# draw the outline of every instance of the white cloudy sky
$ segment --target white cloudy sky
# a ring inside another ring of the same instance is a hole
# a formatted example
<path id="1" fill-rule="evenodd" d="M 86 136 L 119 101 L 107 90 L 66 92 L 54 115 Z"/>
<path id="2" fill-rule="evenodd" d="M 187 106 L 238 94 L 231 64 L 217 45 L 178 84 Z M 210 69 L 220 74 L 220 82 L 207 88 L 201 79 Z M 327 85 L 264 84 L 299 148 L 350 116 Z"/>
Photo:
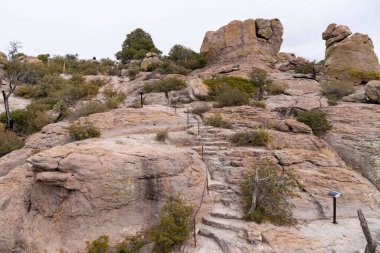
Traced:
<path id="1" fill-rule="evenodd" d="M 353 32 L 359 32 L 369 34 L 375 45 L 375 50 L 379 56 L 380 50 L 380 0 L 242 0 L 108 0 L 0 0 L 0 51 L 5 51 L 10 41 L 20 41 L 23 45 L 22 51 L 27 54 L 36 55 L 42 53 L 59 54 L 78 53 L 82 59 L 94 56 L 98 58 L 111 57 L 119 50 L 126 34 L 138 27 L 142 28 L 151 34 L 157 47 L 165 53 L 175 44 L 180 43 L 199 51 L 205 32 L 209 30 L 215 30 L 231 21 L 236 19 L 243 20 L 249 18 L 279 18 L 284 26 L 284 40 L 281 51 L 292 52 L 310 59 L 322 59 L 324 55 L 324 42 L 321 38 L 321 34 L 328 25 L 333 22 L 349 26 Z"/>

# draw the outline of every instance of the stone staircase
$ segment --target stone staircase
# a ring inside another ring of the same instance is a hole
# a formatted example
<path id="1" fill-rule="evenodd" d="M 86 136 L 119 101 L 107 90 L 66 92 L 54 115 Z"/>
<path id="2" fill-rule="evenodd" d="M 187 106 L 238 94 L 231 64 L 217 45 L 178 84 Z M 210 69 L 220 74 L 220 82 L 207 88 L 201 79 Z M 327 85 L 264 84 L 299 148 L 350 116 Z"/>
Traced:
<path id="1" fill-rule="evenodd" d="M 261 243 L 262 240 L 260 232 L 253 230 L 247 227 L 247 223 L 242 220 L 242 212 L 240 209 L 240 199 L 237 193 L 238 189 L 228 182 L 229 174 L 231 170 L 240 168 L 231 165 L 228 157 L 230 153 L 230 144 L 227 140 L 225 133 L 226 129 L 220 129 L 204 125 L 200 118 L 190 117 L 189 120 L 194 129 L 188 129 L 194 133 L 198 133 L 198 120 L 199 122 L 199 133 L 196 137 L 196 143 L 192 148 L 200 154 L 206 164 L 208 176 L 207 190 L 209 195 L 204 201 L 206 206 L 212 204 L 210 211 L 198 214 L 197 219 L 201 221 L 196 224 L 196 233 L 197 243 L 195 248 L 193 240 L 189 240 L 188 244 L 182 246 L 181 252 L 193 253 L 197 252 L 212 253 L 249 252 L 262 252 L 257 248 L 270 247 Z"/>

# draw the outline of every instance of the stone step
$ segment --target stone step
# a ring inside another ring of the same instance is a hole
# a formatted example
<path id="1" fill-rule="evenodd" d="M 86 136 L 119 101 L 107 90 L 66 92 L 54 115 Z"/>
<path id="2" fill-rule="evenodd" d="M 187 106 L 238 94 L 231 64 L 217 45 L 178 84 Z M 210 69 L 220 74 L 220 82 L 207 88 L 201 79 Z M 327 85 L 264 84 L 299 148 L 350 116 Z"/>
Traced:
<path id="1" fill-rule="evenodd" d="M 243 215 L 242 212 L 238 211 L 235 210 L 230 207 L 227 207 L 221 204 L 216 204 L 214 208 L 211 212 L 210 215 L 217 218 L 232 219 L 236 219 L 241 220 L 243 219 Z"/>
<path id="2" fill-rule="evenodd" d="M 207 141 L 209 140 L 205 141 L 204 139 L 203 144 L 203 145 L 208 146 L 229 146 L 230 144 L 229 142 L 223 141 Z"/>
<path id="3" fill-rule="evenodd" d="M 227 219 L 215 217 L 208 215 L 210 216 L 203 217 L 202 219 L 202 223 L 208 226 L 210 226 L 218 229 L 234 231 L 234 232 L 238 232 L 246 230 L 246 224 L 243 222 L 245 221 Z"/>

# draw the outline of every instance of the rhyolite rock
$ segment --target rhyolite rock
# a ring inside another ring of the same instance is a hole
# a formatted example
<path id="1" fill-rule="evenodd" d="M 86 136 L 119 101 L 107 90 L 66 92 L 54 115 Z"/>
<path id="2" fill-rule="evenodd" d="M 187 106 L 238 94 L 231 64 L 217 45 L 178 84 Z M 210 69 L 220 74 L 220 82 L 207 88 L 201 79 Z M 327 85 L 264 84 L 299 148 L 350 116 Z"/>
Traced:
<path id="1" fill-rule="evenodd" d="M 376 80 L 372 80 L 365 85 L 365 96 L 367 96 L 370 102 L 376 103 L 380 103 L 380 81 Z"/>
<path id="2" fill-rule="evenodd" d="M 200 51 L 208 63 L 208 65 L 203 72 L 207 71 L 213 73 L 220 73 L 220 69 L 227 66 L 232 67 L 238 63 L 240 67 L 239 71 L 235 71 L 233 75 L 247 75 L 253 66 L 259 67 L 270 70 L 277 61 L 277 53 L 279 52 L 282 42 L 283 28 L 281 22 L 277 19 L 273 19 L 269 20 L 265 19 L 250 19 L 243 21 L 235 20 L 215 31 L 208 31 L 204 38 Z"/>
<path id="3" fill-rule="evenodd" d="M 380 67 L 378 59 L 374 51 L 373 43 L 371 39 L 368 35 L 357 33 L 351 35 L 351 31 L 348 27 L 334 24 L 332 24 L 327 27 L 326 31 L 322 34 L 322 38 L 326 40 L 325 63 L 325 71 L 328 77 L 332 80 L 340 80 L 350 82 L 354 84 L 358 84 L 372 80 L 374 76 L 380 75 Z"/>
<path id="4" fill-rule="evenodd" d="M 143 71 L 147 71 L 155 65 L 162 63 L 162 61 L 161 61 L 156 53 L 149 52 L 149 54 L 148 52 L 143 60 L 142 59 L 141 66 L 141 70 Z"/>

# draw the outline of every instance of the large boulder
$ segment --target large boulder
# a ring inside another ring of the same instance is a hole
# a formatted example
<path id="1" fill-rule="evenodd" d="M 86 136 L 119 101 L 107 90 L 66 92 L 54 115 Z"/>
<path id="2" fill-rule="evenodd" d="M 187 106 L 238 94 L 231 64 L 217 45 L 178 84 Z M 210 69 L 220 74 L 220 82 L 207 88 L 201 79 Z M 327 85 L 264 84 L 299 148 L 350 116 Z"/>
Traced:
<path id="1" fill-rule="evenodd" d="M 141 70 L 144 71 L 148 71 L 156 65 L 157 65 L 163 62 L 159 59 L 159 58 L 156 53 L 149 52 L 149 54 L 148 52 L 143 60 L 142 59 L 141 66 Z"/>
<path id="2" fill-rule="evenodd" d="M 365 94 L 369 100 L 371 102 L 376 103 L 380 103 L 380 81 L 376 80 L 372 80 L 365 85 Z"/>
<path id="3" fill-rule="evenodd" d="M 378 59 L 374 51 L 374 47 L 372 41 L 368 35 L 356 33 L 352 36 L 349 27 L 334 24 L 330 24 L 322 35 L 322 39 L 326 40 L 325 65 L 325 70 L 328 77 L 330 79 L 346 81 L 356 84 L 368 82 L 376 77 L 380 77 L 380 67 Z"/>
<path id="4" fill-rule="evenodd" d="M 246 64 L 252 66 L 252 65 L 268 69 L 272 68 L 273 64 L 277 62 L 277 54 L 279 51 L 282 43 L 283 27 L 281 23 L 278 19 L 270 19 L 272 20 L 259 19 L 255 20 L 251 19 L 240 21 L 235 20 L 215 31 L 208 31 L 205 36 L 200 51 L 203 56 L 204 56 L 208 63 L 213 65 L 217 64 L 221 65 L 219 67 L 239 64 L 244 66 Z M 217 72 L 216 68 L 213 72 Z"/>
<path id="5" fill-rule="evenodd" d="M 7 62 L 7 58 L 6 54 L 5 54 L 2 52 L 0 52 L 0 64 L 5 64 Z"/>
<path id="6" fill-rule="evenodd" d="M 205 180 L 205 167 L 198 154 L 189 149 L 157 144 L 147 144 L 126 138 L 102 140 L 89 140 L 57 147 L 44 151 L 29 158 L 30 168 L 23 166 L 13 170 L 6 177 L 0 177 L 0 223 L 2 228 L 0 232 L 0 252 L 84 252 L 87 241 L 91 241 L 103 234 L 110 236 L 110 244 L 114 245 L 129 236 L 143 231 L 156 223 L 160 209 L 168 198 L 179 197 L 194 205 L 199 204 Z"/>

